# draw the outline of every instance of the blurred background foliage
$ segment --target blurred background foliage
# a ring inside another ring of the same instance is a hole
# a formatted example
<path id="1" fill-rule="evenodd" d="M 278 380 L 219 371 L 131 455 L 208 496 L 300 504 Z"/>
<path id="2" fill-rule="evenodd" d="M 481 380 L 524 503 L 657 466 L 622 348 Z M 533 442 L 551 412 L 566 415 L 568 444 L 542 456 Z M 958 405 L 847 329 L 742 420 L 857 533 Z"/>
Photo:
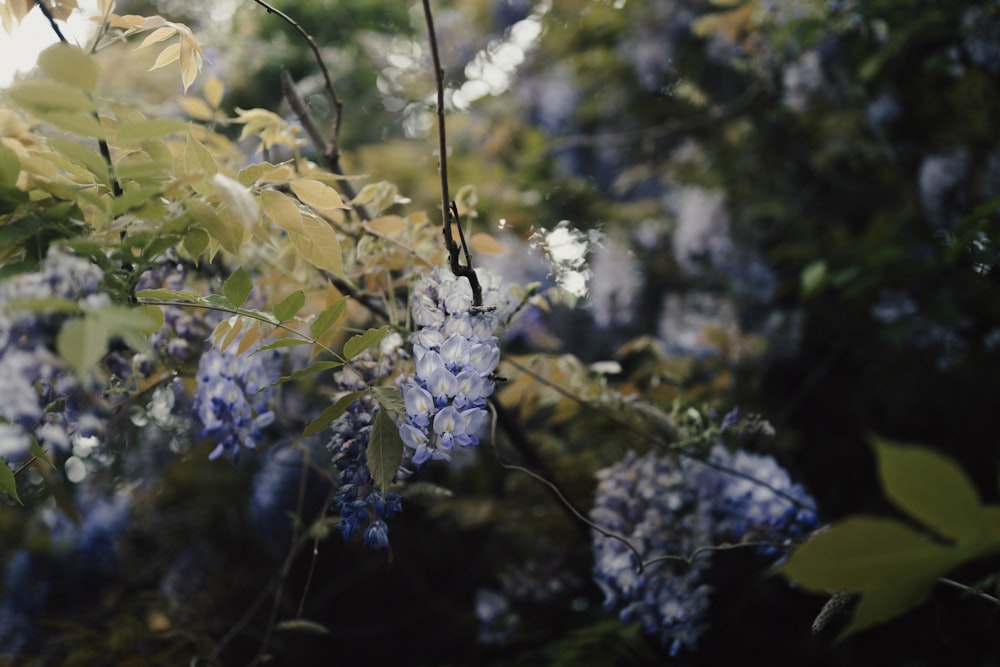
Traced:
<path id="1" fill-rule="evenodd" d="M 662 665 L 667 658 L 656 640 L 610 619 L 589 576 L 589 534 L 537 481 L 497 464 L 496 455 L 527 463 L 554 481 L 584 511 L 594 490 L 593 470 L 648 444 L 606 414 L 628 414 L 620 405 L 600 406 L 606 384 L 667 407 L 680 398 L 724 413 L 735 404 L 772 422 L 774 443 L 740 442 L 743 447 L 770 447 L 817 500 L 825 519 L 885 510 L 866 433 L 927 443 L 958 459 L 988 502 L 997 502 L 998 466 L 994 368 L 1000 367 L 1000 300 L 996 299 L 1000 144 L 1000 5 L 992 1 L 704 0 L 471 0 L 439 3 L 436 18 L 452 108 L 448 118 L 453 188 L 475 186 L 473 229 L 494 234 L 512 252 L 481 258 L 514 280 L 551 282 L 540 241 L 564 219 L 590 243 L 590 292 L 575 309 L 560 303 L 511 334 L 501 371 L 511 380 L 500 396 L 532 447 L 506 440 L 474 453 L 479 464 L 428 472 L 455 495 L 411 499 L 396 523 L 389 555 L 325 540 L 310 576 L 311 548 L 291 559 L 284 611 L 310 580 L 305 615 L 329 629 L 328 635 L 289 625 L 276 634 L 271 650 L 285 664 L 315 663 L 317 656 L 359 664 Z M 161 474 L 134 509 L 119 576 L 96 590 L 85 622 L 65 621 L 54 630 L 75 647 L 74 664 L 106 664 L 107 656 L 130 656 L 134 664 L 176 664 L 177 655 L 207 654 L 257 598 L 288 551 L 288 516 L 299 490 L 300 464 L 263 458 L 235 469 L 198 458 L 157 464 Z M 305 0 L 274 3 L 307 29 L 320 45 L 345 110 L 340 144 L 346 171 L 395 182 L 403 196 L 432 211 L 438 187 L 433 147 L 433 78 L 419 3 Z M 757 576 L 761 562 L 747 552 L 720 553 L 711 628 L 698 653 L 679 657 L 677 664 L 995 664 L 1000 651 L 995 611 L 946 591 L 909 616 L 831 647 L 831 631 L 812 637 L 809 625 L 823 601 Z M 206 68 L 226 83 L 225 112 L 260 106 L 293 118 L 282 98 L 277 72 L 288 67 L 317 117 L 332 118 L 311 53 L 294 31 L 253 3 L 121 2 L 118 13 L 158 14 L 190 24 L 208 49 Z M 519 590 L 520 628 L 503 647 L 481 645 L 473 607 L 478 588 Z M 115 62 L 111 86 L 159 89 L 163 105 L 176 104 L 177 86 L 124 57 Z M 218 652 L 222 664 L 244 664 L 253 657 L 263 622 L 258 618 Z M 16 513 L 2 512 L 0 534 L 5 545 L 33 534 Z M 80 554 L 30 544 L 54 573 Z M 316 515 L 325 491 L 315 478 L 306 486 L 304 515 Z M 530 370 L 550 382 L 525 389 L 522 353 L 542 351 Z M 622 372 L 596 377 L 585 364 L 618 360 Z M 251 500 L 264 479 L 274 489 L 266 501 Z M 560 385 L 595 403 L 589 407 L 566 399 Z M 657 425 L 630 418 L 655 437 Z"/>

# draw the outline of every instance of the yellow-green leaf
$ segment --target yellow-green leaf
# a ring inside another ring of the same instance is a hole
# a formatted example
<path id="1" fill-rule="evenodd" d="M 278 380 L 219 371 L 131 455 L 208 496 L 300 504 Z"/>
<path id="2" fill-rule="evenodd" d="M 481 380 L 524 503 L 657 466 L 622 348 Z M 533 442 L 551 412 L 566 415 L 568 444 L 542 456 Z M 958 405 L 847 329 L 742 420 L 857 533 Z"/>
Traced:
<path id="1" fill-rule="evenodd" d="M 189 134 L 184 154 L 184 160 L 185 170 L 189 173 L 202 172 L 209 176 L 214 176 L 218 171 L 218 166 L 215 159 L 201 141 L 198 140 L 193 134 Z"/>
<path id="2" fill-rule="evenodd" d="M 303 217 L 297 205 L 288 196 L 273 190 L 266 190 L 261 193 L 260 203 L 264 211 L 273 222 L 288 232 L 301 234 L 303 230 Z"/>
<path id="3" fill-rule="evenodd" d="M 920 604 L 927 596 L 936 580 L 925 577 L 902 577 L 889 580 L 865 590 L 855 608 L 850 622 L 837 638 L 838 642 L 859 631 L 889 620 Z"/>
<path id="4" fill-rule="evenodd" d="M 213 108 L 219 108 L 223 99 L 224 91 L 224 84 L 222 80 L 216 76 L 212 75 L 205 82 L 203 88 L 203 93 L 208 104 Z"/>
<path id="5" fill-rule="evenodd" d="M 223 293 L 230 302 L 236 306 L 240 306 L 244 304 L 252 291 L 253 285 L 251 278 L 241 266 L 231 275 L 226 280 L 223 285 Z"/>
<path id="6" fill-rule="evenodd" d="M 86 373 L 93 369 L 106 352 L 111 334 L 104 319 L 88 316 L 68 320 L 62 325 L 56 340 L 57 351 L 63 359 L 79 372 Z"/>
<path id="7" fill-rule="evenodd" d="M 290 186 L 292 190 L 301 201 L 311 207 L 318 210 L 333 209 L 351 209 L 348 205 L 344 203 L 339 193 L 331 187 L 319 181 L 310 179 L 301 179 L 290 182 Z"/>
<path id="8" fill-rule="evenodd" d="M 469 244 L 473 251 L 485 254 L 503 254 L 508 252 L 508 249 L 487 233 L 476 233 L 469 240 Z"/>
<path id="9" fill-rule="evenodd" d="M 852 517 L 816 534 L 795 550 L 789 560 L 778 569 L 795 582 L 808 589 L 830 591 L 862 591 L 882 584 L 888 580 L 902 577 L 934 580 L 961 561 L 965 554 L 935 542 L 898 521 L 875 517 Z"/>
<path id="10" fill-rule="evenodd" d="M 33 112 L 40 119 L 46 121 L 62 129 L 80 136 L 99 139 L 105 138 L 105 132 L 97 118 L 93 113 L 84 111 L 65 111 L 49 109 L 41 109 Z"/>
<path id="11" fill-rule="evenodd" d="M 98 68 L 92 57 L 78 47 L 63 42 L 59 42 L 42 51 L 38 58 L 38 65 L 44 72 L 57 81 L 91 92 L 97 90 Z"/>
<path id="12" fill-rule="evenodd" d="M 172 27 L 160 27 L 149 34 L 137 48 L 140 49 L 153 44 L 170 38 L 177 33 L 176 29 Z"/>
<path id="13" fill-rule="evenodd" d="M 902 445 L 878 438 L 872 438 L 878 456 L 880 476 L 887 496 L 900 509 L 933 529 L 943 536 L 963 541 L 978 541 L 989 534 L 988 521 L 977 492 L 970 479 L 954 461 L 926 447 Z"/>
<path id="14" fill-rule="evenodd" d="M 0 492 L 5 494 L 16 500 L 19 504 L 23 504 L 18 495 L 16 481 L 12 471 L 6 462 L 0 459 Z"/>
<path id="15" fill-rule="evenodd" d="M 303 291 L 300 289 L 293 292 L 276 304 L 273 308 L 273 314 L 281 323 L 290 320 L 304 306 L 306 299 Z"/>
<path id="16" fill-rule="evenodd" d="M 9 188 L 14 188 L 17 182 L 20 171 L 20 162 L 16 153 L 2 142 L 0 142 L 0 189 Z"/>
<path id="17" fill-rule="evenodd" d="M 47 142 L 62 155 L 68 159 L 87 168 L 101 183 L 108 184 L 108 166 L 101 155 L 96 151 L 80 142 L 58 137 L 50 137 Z M 0 154 L 2 154 L 2 144 L 0 144 Z"/>
<path id="18" fill-rule="evenodd" d="M 220 173 L 213 175 L 213 184 L 219 199 L 227 205 L 235 218 L 248 228 L 252 228 L 259 220 L 260 208 L 249 190 L 239 182 Z"/>
<path id="19" fill-rule="evenodd" d="M 332 327 L 342 318 L 346 311 L 347 301 L 346 297 L 341 297 L 330 304 L 327 308 L 322 311 L 310 325 L 310 332 L 314 338 L 318 338 Z"/>
<path id="20" fill-rule="evenodd" d="M 359 390 L 343 395 L 332 404 L 326 407 L 317 418 L 308 424 L 303 433 L 304 438 L 320 432 L 327 426 L 342 415 L 350 406 L 365 394 L 365 390 Z"/>
<path id="21" fill-rule="evenodd" d="M 186 131 L 187 123 L 176 119 L 160 118 L 123 122 L 118 127 L 116 135 L 119 141 L 137 141 L 150 138 L 157 138 Z"/>
<path id="22" fill-rule="evenodd" d="M 379 234 L 390 235 L 401 232 L 405 228 L 406 222 L 402 217 L 397 215 L 386 215 L 374 219 L 366 223 L 366 227 L 372 231 Z"/>
<path id="23" fill-rule="evenodd" d="M 192 216 L 201 227 L 227 251 L 233 254 L 238 254 L 240 248 L 248 236 L 247 230 L 230 215 L 221 215 L 210 206 L 199 200 L 191 199 L 188 203 L 188 209 Z"/>
<path id="24" fill-rule="evenodd" d="M 194 97 L 182 97 L 179 101 L 181 106 L 188 115 L 196 119 L 206 121 L 211 121 L 214 117 L 214 111 L 204 100 Z"/>
<path id="25" fill-rule="evenodd" d="M 344 357 L 348 360 L 352 359 L 371 347 L 373 347 L 382 341 L 388 333 L 389 327 L 385 326 L 376 329 L 370 328 L 362 334 L 356 335 L 346 341 L 343 351 Z"/>
<path id="26" fill-rule="evenodd" d="M 310 215 L 301 216 L 302 228 L 299 232 L 288 229 L 290 242 L 308 262 L 319 269 L 327 271 L 338 277 L 343 274 L 341 245 L 334 231 L 329 224 Z"/>
<path id="27" fill-rule="evenodd" d="M 89 95 L 77 87 L 51 80 L 41 79 L 30 79 L 17 82 L 9 88 L 7 92 L 12 101 L 18 106 L 26 110 L 33 112 L 44 110 L 75 111 L 95 111 L 95 106 Z"/>
<path id="28" fill-rule="evenodd" d="M 161 51 L 153 65 L 148 69 L 151 71 L 161 68 L 172 63 L 180 58 L 181 50 L 181 43 L 176 43 L 167 46 Z"/>

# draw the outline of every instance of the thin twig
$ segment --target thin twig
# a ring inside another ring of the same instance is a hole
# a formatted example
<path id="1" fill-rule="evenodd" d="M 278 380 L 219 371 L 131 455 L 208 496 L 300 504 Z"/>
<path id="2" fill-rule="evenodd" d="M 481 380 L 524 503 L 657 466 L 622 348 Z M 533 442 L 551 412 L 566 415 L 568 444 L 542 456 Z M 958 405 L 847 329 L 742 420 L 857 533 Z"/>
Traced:
<path id="1" fill-rule="evenodd" d="M 556 497 L 560 501 L 560 506 L 570 513 L 574 518 L 603 536 L 618 541 L 631 551 L 635 558 L 637 573 L 641 574 L 644 569 L 642 555 L 628 539 L 617 533 L 604 528 L 592 521 L 580 512 L 566 497 L 555 483 L 526 467 L 505 462 L 502 458 L 496 444 L 496 437 L 492 438 L 495 457 L 499 464 L 505 469 L 520 472 L 528 476 L 547 487 Z M 518 450 L 533 452 L 534 448 L 528 443 L 523 433 L 518 429 L 512 441 L 518 440 Z M 493 402 L 494 413 L 498 418 L 502 409 L 497 402 Z M 511 422 L 501 424 L 507 431 Z M 540 464 L 540 460 L 532 453 L 531 457 Z"/>
<path id="2" fill-rule="evenodd" d="M 290 73 L 283 66 L 280 76 L 284 96 L 289 105 L 300 121 L 329 170 L 339 176 L 346 176 L 339 162 L 339 149 L 333 147 L 336 143 L 328 144 L 319 131 L 304 101 L 296 88 Z M 370 221 L 370 216 L 363 205 L 352 203 L 356 196 L 356 191 L 348 180 L 344 179 L 340 184 L 341 189 L 350 201 L 352 208 L 363 221 Z M 338 120 L 335 124 L 339 132 L 339 122 L 340 108 L 338 107 Z"/>
<path id="3" fill-rule="evenodd" d="M 454 221 L 462 234 L 457 209 L 450 199 L 448 182 L 446 129 L 444 117 L 444 73 L 441 65 L 432 12 L 429 0 L 422 0 L 428 32 L 434 70 L 436 90 L 436 106 L 439 146 L 439 166 L 441 190 L 442 232 L 449 255 L 450 267 L 454 275 L 467 277 L 473 293 L 473 308 L 478 309 L 483 307 L 481 287 L 472 265 L 466 244 L 462 235 L 462 247 L 465 251 L 466 264 L 462 265 L 460 259 L 461 249 L 454 239 L 451 226 Z"/>
<path id="4" fill-rule="evenodd" d="M 329 154 L 339 160 L 339 137 L 341 122 L 342 104 L 335 91 L 330 74 L 324 63 L 318 46 L 313 37 L 292 18 L 263 0 L 254 0 L 268 12 L 275 14 L 281 18 L 300 34 L 307 42 L 324 77 L 326 90 L 334 107 L 335 111 L 330 143 L 328 148 Z"/>
<path id="5" fill-rule="evenodd" d="M 628 422 L 600 406 L 577 395 L 517 361 L 506 357 L 503 361 L 573 401 L 613 423 L 621 426 L 639 438 L 654 446 L 665 446 L 682 457 L 692 459 L 721 472 L 742 478 L 768 489 L 778 496 L 799 508 L 817 514 L 817 509 L 786 492 L 748 474 L 711 461 L 704 457 L 685 450 L 676 443 L 666 442 L 660 434 L 651 433 Z"/>
<path id="6" fill-rule="evenodd" d="M 937 580 L 941 583 L 956 588 L 968 594 L 990 602 L 995 605 L 1000 606 L 1000 599 L 989 594 L 981 590 L 951 579 L 942 577 Z"/>
<path id="7" fill-rule="evenodd" d="M 68 43 L 68 41 L 61 31 L 50 9 L 44 0 L 36 0 L 40 10 L 46 18 L 59 39 L 62 43 Z"/>
<path id="8" fill-rule="evenodd" d="M 36 456 L 31 455 L 28 460 L 15 470 L 12 473 L 15 478 L 22 472 L 38 460 Z"/>

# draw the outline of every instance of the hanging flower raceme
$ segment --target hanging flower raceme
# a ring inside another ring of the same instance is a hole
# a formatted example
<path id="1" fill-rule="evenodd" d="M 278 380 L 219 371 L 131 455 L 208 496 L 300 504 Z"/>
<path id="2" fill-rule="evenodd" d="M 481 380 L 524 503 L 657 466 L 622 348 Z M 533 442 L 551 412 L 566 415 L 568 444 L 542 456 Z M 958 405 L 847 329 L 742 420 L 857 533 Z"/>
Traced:
<path id="1" fill-rule="evenodd" d="M 274 421 L 275 416 L 270 407 L 270 401 L 274 394 L 274 388 L 264 388 L 280 377 L 281 351 L 276 349 L 255 353 L 251 349 L 238 354 L 238 337 L 224 350 L 213 347 L 202 354 L 197 374 L 197 386 L 194 403 L 195 412 L 202 424 L 201 436 L 211 438 L 217 443 L 208 458 L 215 460 L 231 449 L 234 462 L 238 461 L 241 447 L 253 449 L 262 437 L 262 430 Z"/>
<path id="2" fill-rule="evenodd" d="M 379 489 L 368 468 L 367 449 L 376 410 L 380 409 L 369 393 L 365 393 L 331 424 L 333 435 L 327 445 L 338 472 L 338 490 L 333 502 L 340 512 L 340 529 L 345 540 L 362 533 L 365 545 L 372 549 L 385 548 L 388 544 L 388 520 L 401 510 L 401 497 L 396 493 Z M 390 373 L 395 363 L 402 354 L 402 336 L 391 334 L 381 342 L 378 363 L 367 352 L 357 358 L 335 376 L 339 386 L 345 393 L 362 391 Z M 396 473 L 395 481 L 405 475 L 408 471 L 401 469 Z"/>
<path id="3" fill-rule="evenodd" d="M 683 648 L 694 649 L 706 628 L 711 589 L 702 579 L 711 563 L 711 552 L 698 549 L 747 539 L 775 541 L 766 553 L 777 556 L 782 542 L 802 535 L 817 524 L 812 500 L 771 457 L 731 451 L 716 445 L 705 462 L 690 458 L 681 462 L 651 453 L 641 457 L 630 452 L 622 462 L 601 470 L 591 519 L 601 527 L 623 536 L 646 560 L 668 555 L 687 559 L 698 552 L 690 564 L 675 560 L 659 560 L 638 571 L 634 552 L 619 540 L 593 533 L 594 578 L 606 595 L 605 606 L 619 609 L 623 621 L 640 620 L 648 634 L 658 634 L 674 656 Z"/>
<path id="4" fill-rule="evenodd" d="M 482 270 L 476 271 L 484 294 L 482 307 L 474 306 L 472 290 L 467 279 L 436 270 L 415 284 L 411 299 L 411 315 L 418 329 L 410 336 L 416 372 L 414 378 L 401 386 L 407 415 L 401 433 L 404 444 L 413 451 L 412 462 L 419 467 L 429 460 L 449 460 L 456 447 L 470 447 L 479 444 L 478 434 L 487 422 L 486 400 L 494 391 L 494 381 L 490 378 L 500 359 L 499 342 L 493 331 L 509 317 L 515 304 L 509 292 L 502 291 L 499 277 Z"/>

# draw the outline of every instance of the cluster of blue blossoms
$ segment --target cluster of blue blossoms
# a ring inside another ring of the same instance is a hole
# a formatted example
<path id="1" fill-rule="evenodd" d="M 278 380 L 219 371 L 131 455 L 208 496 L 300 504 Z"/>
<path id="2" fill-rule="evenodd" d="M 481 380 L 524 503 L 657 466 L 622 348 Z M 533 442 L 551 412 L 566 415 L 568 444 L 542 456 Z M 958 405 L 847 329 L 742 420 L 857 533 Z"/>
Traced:
<path id="1" fill-rule="evenodd" d="M 367 463 L 367 447 L 377 405 L 369 393 L 365 393 L 346 410 L 331 426 L 333 435 L 327 445 L 338 472 L 338 490 L 334 501 L 341 514 L 339 528 L 346 541 L 360 533 L 366 546 L 374 549 L 385 548 L 388 544 L 388 526 L 385 522 L 401 510 L 401 497 L 393 492 L 379 490 L 369 471 Z M 380 346 L 380 359 L 376 363 L 367 352 L 335 376 L 338 384 L 345 392 L 359 391 L 376 384 L 402 355 L 402 337 L 396 333 L 386 338 Z M 402 468 L 397 473 L 397 479 L 407 474 Z"/>
<path id="2" fill-rule="evenodd" d="M 203 426 L 199 435 L 213 439 L 217 444 L 208 457 L 214 460 L 231 450 L 234 462 L 238 461 L 241 448 L 255 449 L 256 443 L 263 437 L 262 430 L 274 422 L 275 416 L 269 404 L 275 392 L 274 388 L 264 388 L 279 378 L 282 356 L 279 348 L 256 353 L 251 350 L 238 353 L 239 336 L 224 350 L 214 347 L 202 353 L 199 363 L 194 409 Z"/>
<path id="3" fill-rule="evenodd" d="M 413 451 L 412 462 L 419 467 L 429 460 L 449 460 L 456 447 L 470 447 L 479 444 L 479 434 L 487 421 L 486 400 L 494 390 L 492 375 L 500 359 L 499 340 L 493 333 L 499 324 L 508 318 L 516 305 L 510 293 L 501 291 L 501 280 L 489 271 L 477 270 L 483 296 L 483 307 L 474 307 L 472 290 L 466 278 L 436 270 L 416 283 L 411 296 L 411 312 L 414 324 L 419 328 L 410 336 L 416 375 L 402 386 L 406 415 L 400 432 L 404 444 Z"/>
<path id="4" fill-rule="evenodd" d="M 19 275 L 0 283 L 0 458 L 11 463 L 26 457 L 33 437 L 44 447 L 66 450 L 81 429 L 89 431 L 94 428 L 93 420 L 80 413 L 77 379 L 54 353 L 56 337 L 66 317 L 67 306 L 86 309 L 108 304 L 108 297 L 99 290 L 102 273 L 96 266 L 62 248 L 54 247 L 49 252 L 40 270 Z"/>
<path id="5" fill-rule="evenodd" d="M 181 306 L 161 306 L 164 323 L 160 330 L 151 334 L 149 339 L 150 349 L 156 358 L 149 358 L 147 353 L 137 355 L 138 365 L 142 367 L 161 358 L 174 365 L 190 360 L 200 352 L 211 329 L 221 318 L 212 311 L 207 317 L 202 310 Z M 137 291 L 147 289 L 189 290 L 186 267 L 178 261 L 167 261 L 145 272 L 136 287 Z"/>
<path id="6" fill-rule="evenodd" d="M 633 552 L 623 543 L 595 532 L 592 543 L 595 579 L 606 595 L 607 608 L 619 608 L 622 621 L 639 620 L 649 634 L 658 634 L 674 656 L 683 648 L 693 649 L 706 628 L 711 589 L 703 580 L 711 561 L 711 551 L 697 551 L 707 546 L 750 540 L 774 543 L 765 553 L 778 556 L 781 545 L 817 526 L 813 499 L 769 456 L 741 452 L 732 453 L 720 445 L 712 448 L 706 463 L 690 457 L 681 461 L 651 453 L 640 457 L 631 451 L 622 462 L 598 472 L 599 481 L 591 517 L 596 524 L 627 539 L 647 561 L 660 556 L 694 557 L 691 564 L 669 559 L 652 562 L 639 573 Z"/>

